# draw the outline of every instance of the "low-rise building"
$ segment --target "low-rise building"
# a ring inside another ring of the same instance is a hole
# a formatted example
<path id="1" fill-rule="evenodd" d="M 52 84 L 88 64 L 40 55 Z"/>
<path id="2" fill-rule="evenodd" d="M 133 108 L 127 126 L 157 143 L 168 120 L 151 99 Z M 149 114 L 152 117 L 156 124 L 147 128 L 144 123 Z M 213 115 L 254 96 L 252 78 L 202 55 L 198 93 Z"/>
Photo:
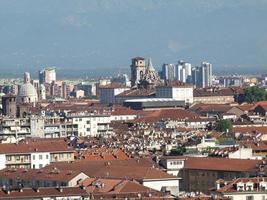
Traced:
<path id="1" fill-rule="evenodd" d="M 238 178 L 228 182 L 223 180 L 220 180 L 216 181 L 216 186 L 215 188 L 211 190 L 212 196 L 212 197 L 216 199 L 221 198 L 226 198 L 234 200 L 239 200 L 243 199 L 250 200 L 262 200 L 267 199 L 267 182 L 266 178 L 262 177 L 256 177 L 254 178 Z"/>
<path id="2" fill-rule="evenodd" d="M 15 188 L 20 186 L 33 188 L 46 187 L 60 187 L 58 186 L 67 187 L 72 187 L 77 186 L 84 180 L 88 177 L 88 176 L 81 172 L 72 170 L 59 170 L 55 168 L 53 169 L 31 169 L 11 168 L 6 168 L 2 170 L 0 170 L 0 186 L 2 187 L 4 186 L 15 187 Z"/>
<path id="3" fill-rule="evenodd" d="M 17 143 L 11 144 L 0 144 L 0 149 L 1 169 L 5 167 L 24 168 L 29 168 L 38 169 L 43 167 L 51 163 L 55 162 L 70 161 L 74 161 L 74 150 L 68 146 L 67 142 L 61 139 L 35 139 L 31 140 L 28 140 Z"/>

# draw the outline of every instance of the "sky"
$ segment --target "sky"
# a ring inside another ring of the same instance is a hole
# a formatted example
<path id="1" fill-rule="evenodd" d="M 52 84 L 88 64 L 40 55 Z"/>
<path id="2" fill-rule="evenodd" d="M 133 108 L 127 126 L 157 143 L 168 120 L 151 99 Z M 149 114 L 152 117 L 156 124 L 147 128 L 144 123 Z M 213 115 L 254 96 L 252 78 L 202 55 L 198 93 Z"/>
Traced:
<path id="1" fill-rule="evenodd" d="M 201 61 L 208 61 L 213 64 L 214 71 L 218 73 L 267 73 L 267 0 L 261 0 L 120 0 L 0 0 L 0 64 L 1 76 L 18 76 L 26 70 L 37 74 L 38 70 L 46 66 L 55 66 L 60 76 L 94 76 L 114 74 L 121 72 L 129 72 L 129 67 L 132 57 L 141 56 L 146 58 L 151 57 L 155 67 L 159 69 L 163 63 L 176 63 L 180 59 L 190 62 L 194 65 L 200 65 Z"/>

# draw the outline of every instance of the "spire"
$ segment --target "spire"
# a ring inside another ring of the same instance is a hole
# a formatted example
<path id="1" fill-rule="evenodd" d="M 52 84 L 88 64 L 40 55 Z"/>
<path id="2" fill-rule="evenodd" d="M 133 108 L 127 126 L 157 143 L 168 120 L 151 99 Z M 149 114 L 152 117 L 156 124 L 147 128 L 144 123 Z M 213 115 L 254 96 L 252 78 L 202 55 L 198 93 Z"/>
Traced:
<path id="1" fill-rule="evenodd" d="M 152 71 L 156 71 L 155 70 L 152 64 L 152 59 L 150 57 L 148 60 L 148 70 Z"/>

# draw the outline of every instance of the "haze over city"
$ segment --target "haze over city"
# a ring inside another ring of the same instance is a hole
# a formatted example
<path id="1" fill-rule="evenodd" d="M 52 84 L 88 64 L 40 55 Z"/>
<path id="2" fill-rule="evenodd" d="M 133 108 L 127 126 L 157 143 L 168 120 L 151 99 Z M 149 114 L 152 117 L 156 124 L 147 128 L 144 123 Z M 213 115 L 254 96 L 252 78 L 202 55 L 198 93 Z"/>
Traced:
<path id="1" fill-rule="evenodd" d="M 267 68 L 267 27 L 266 23 L 267 15 L 267 0 L 240 0 L 236 1 L 220 0 L 181 0 L 177 1 L 155 0 L 78 0 L 74 1 L 68 0 L 11 0 L 5 1 L 1 0 L 0 5 L 0 62 L 1 76 L 21 77 L 23 71 L 30 71 L 35 77 L 37 71 L 45 66 L 55 66 L 61 77 L 75 77 L 86 76 L 93 77 L 102 75 L 113 75 L 119 71 L 124 72 L 129 72 L 130 57 L 139 56 L 152 57 L 154 66 L 159 69 L 163 63 L 175 63 L 180 59 L 188 61 L 195 65 L 199 65 L 201 61 L 207 60 L 213 64 L 215 73 L 229 73 L 230 68 L 232 73 L 265 73 Z"/>

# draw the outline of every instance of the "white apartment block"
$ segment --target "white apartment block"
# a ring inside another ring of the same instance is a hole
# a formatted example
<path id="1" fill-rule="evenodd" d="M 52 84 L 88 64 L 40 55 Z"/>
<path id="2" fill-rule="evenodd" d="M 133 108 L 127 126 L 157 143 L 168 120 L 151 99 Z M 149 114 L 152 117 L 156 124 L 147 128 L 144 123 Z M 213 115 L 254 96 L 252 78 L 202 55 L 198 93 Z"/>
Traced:
<path id="1" fill-rule="evenodd" d="M 130 89 L 131 88 L 120 86 L 108 85 L 106 86 L 101 86 L 99 89 L 100 103 L 103 104 L 109 105 L 114 103 L 115 101 L 115 96 L 125 91 Z"/>
<path id="2" fill-rule="evenodd" d="M 191 86 L 160 86 L 156 88 L 156 98 L 170 98 L 181 101 L 185 101 L 185 103 L 193 103 L 193 87 Z"/>

